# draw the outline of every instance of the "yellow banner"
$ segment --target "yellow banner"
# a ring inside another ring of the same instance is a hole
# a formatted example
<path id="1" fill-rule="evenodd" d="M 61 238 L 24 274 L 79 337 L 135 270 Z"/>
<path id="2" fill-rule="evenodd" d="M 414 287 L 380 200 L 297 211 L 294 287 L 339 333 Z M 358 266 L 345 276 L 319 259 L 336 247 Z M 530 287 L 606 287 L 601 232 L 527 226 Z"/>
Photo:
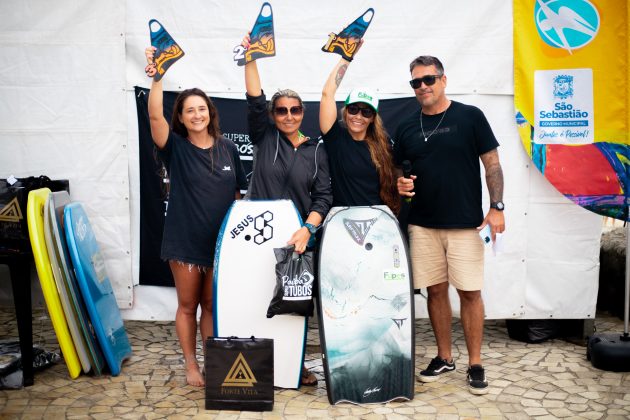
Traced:
<path id="1" fill-rule="evenodd" d="M 523 145 L 537 167 L 559 191 L 578 204 L 599 214 L 628 220 L 628 209 L 630 122 L 629 65 L 629 9 L 627 0 L 514 0 L 514 73 L 516 118 Z"/>

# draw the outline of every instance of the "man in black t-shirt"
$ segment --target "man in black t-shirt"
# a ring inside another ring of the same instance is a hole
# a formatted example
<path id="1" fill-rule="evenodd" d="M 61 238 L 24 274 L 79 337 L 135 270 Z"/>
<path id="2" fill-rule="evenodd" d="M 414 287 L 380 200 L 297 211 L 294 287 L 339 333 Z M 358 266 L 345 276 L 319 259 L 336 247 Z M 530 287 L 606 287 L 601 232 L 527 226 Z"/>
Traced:
<path id="1" fill-rule="evenodd" d="M 491 240 L 495 241 L 495 235 L 504 231 L 503 177 L 497 150 L 499 145 L 482 111 L 475 107 L 450 100 L 444 95 L 447 81 L 442 64 L 436 57 L 420 56 L 410 63 L 411 85 L 421 108 L 400 123 L 395 136 L 394 157 L 397 164 L 411 169 L 409 177 L 400 177 L 397 184 L 399 193 L 412 201 L 408 217 L 411 257 L 415 289 L 427 287 L 429 315 L 437 342 L 438 354 L 420 374 L 420 381 L 429 382 L 437 380 L 440 374 L 455 371 L 455 366 L 451 353 L 451 328 L 452 314 L 448 292 L 450 283 L 456 288 L 461 302 L 461 319 L 469 355 L 468 380 L 469 390 L 474 394 L 486 394 L 488 385 L 481 361 L 481 346 L 483 335 L 484 309 L 481 294 L 484 272 L 484 242 L 478 233 L 487 225 L 491 228 Z M 482 206 L 482 190 L 479 159 L 484 164 L 486 183 L 490 194 L 491 208 L 484 217 Z"/>

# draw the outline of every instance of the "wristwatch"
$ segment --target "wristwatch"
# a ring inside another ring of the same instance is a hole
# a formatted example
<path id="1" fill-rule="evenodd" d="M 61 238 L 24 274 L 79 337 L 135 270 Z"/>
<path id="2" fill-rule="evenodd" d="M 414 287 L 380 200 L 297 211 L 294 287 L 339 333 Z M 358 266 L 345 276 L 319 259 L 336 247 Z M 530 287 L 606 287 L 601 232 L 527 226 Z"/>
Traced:
<path id="1" fill-rule="evenodd" d="M 490 207 L 495 209 L 499 211 L 503 211 L 505 208 L 505 206 L 503 202 L 502 201 L 498 201 L 490 204 Z"/>
<path id="2" fill-rule="evenodd" d="M 318 227 L 310 223 L 305 223 L 304 226 L 305 227 L 307 228 L 311 235 L 314 235 L 318 229 Z"/>

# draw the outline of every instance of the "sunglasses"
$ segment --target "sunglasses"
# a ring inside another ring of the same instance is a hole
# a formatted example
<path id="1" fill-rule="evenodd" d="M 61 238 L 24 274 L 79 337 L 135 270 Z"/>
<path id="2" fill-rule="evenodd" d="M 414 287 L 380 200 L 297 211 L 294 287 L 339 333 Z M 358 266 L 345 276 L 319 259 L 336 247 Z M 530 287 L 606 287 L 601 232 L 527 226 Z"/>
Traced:
<path id="1" fill-rule="evenodd" d="M 355 115 L 361 112 L 361 115 L 366 118 L 369 118 L 375 115 L 375 111 L 371 108 L 367 107 L 361 107 L 355 104 L 351 104 L 346 107 L 347 112 L 351 115 Z"/>
<path id="2" fill-rule="evenodd" d="M 303 113 L 303 106 L 293 106 L 289 108 L 285 107 L 278 107 L 274 108 L 273 113 L 279 116 L 285 116 L 289 114 L 294 115 L 302 115 Z"/>
<path id="3" fill-rule="evenodd" d="M 409 83 L 413 89 L 417 89 L 421 87 L 421 86 L 423 82 L 426 86 L 430 86 L 434 85 L 437 79 L 442 77 L 442 75 L 428 75 L 423 77 L 419 78 L 412 79 Z"/>

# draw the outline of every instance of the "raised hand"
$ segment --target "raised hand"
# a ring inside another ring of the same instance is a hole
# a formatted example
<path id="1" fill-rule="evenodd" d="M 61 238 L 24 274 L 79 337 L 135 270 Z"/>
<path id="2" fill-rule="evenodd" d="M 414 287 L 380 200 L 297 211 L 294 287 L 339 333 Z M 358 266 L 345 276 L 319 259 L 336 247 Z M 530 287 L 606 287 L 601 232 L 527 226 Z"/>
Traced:
<path id="1" fill-rule="evenodd" d="M 145 68 L 145 73 L 146 73 L 148 77 L 154 77 L 157 72 L 157 66 L 154 60 L 155 52 L 158 48 L 151 46 L 145 49 L 145 55 L 148 63 L 146 67 Z"/>

